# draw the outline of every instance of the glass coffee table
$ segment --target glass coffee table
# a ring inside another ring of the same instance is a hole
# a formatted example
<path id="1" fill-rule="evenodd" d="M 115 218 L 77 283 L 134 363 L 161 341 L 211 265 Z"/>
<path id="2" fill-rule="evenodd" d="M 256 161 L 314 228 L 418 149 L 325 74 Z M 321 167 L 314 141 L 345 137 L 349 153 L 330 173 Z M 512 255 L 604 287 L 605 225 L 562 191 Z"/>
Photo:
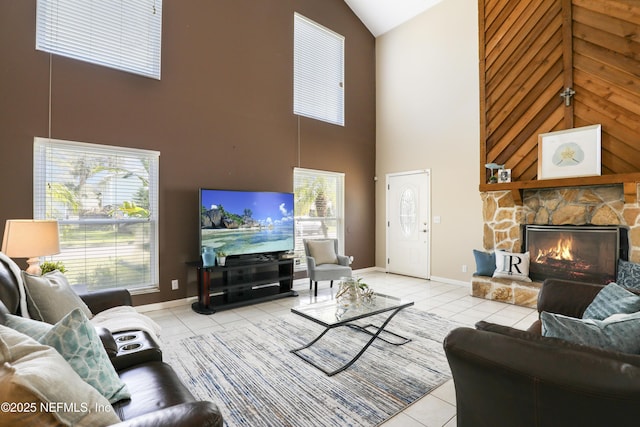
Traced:
<path id="1" fill-rule="evenodd" d="M 351 366 L 367 349 L 377 338 L 395 346 L 404 345 L 412 340 L 389 331 L 383 331 L 387 334 L 399 338 L 396 343 L 379 336 L 395 315 L 405 308 L 414 305 L 414 301 L 407 301 L 394 297 L 381 294 L 376 294 L 372 300 L 346 304 L 333 300 L 292 308 L 292 312 L 323 326 L 325 330 L 317 337 L 304 346 L 291 350 L 291 352 L 329 376 L 335 375 Z M 370 339 L 358 353 L 347 363 L 335 370 L 327 370 L 300 352 L 314 345 L 330 330 L 342 326 L 348 327 L 371 335 Z M 388 313 L 385 321 L 380 325 L 367 324 L 363 326 L 352 322 L 383 313 Z"/>

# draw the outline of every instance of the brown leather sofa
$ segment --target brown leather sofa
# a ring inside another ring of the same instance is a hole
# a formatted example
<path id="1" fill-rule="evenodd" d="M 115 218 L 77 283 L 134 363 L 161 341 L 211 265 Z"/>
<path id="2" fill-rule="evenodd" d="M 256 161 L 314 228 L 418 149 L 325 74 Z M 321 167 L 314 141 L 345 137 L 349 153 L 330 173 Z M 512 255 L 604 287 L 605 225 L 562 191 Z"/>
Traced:
<path id="1" fill-rule="evenodd" d="M 466 327 L 453 330 L 445 339 L 444 346 L 455 384 L 458 427 L 503 427 L 632 426 L 639 426 L 638 409 L 640 402 L 640 356 L 615 352 L 571 343 L 555 338 L 541 337 L 540 324 L 538 320 L 526 331 L 479 321 L 475 329 Z M 584 283 L 546 279 L 538 298 L 538 310 L 579 317 L 603 286 Z"/>
<path id="2" fill-rule="evenodd" d="M 181 382 L 171 367 L 162 360 L 162 353 L 155 341 L 144 331 L 128 331 L 112 335 L 109 331 L 103 328 L 97 328 L 106 350 L 119 376 L 127 386 L 132 398 L 120 401 L 112 405 L 115 412 L 122 421 L 118 426 L 154 426 L 223 426 L 223 418 L 216 405 L 208 401 L 198 401 Z M 19 294 L 18 285 L 9 267 L 4 261 L 0 260 L 0 323 L 4 323 L 4 313 L 11 313 L 15 314 L 19 312 Z M 112 307 L 131 304 L 131 298 L 128 291 L 120 289 L 97 292 L 80 296 L 94 314 Z M 127 351 L 117 342 L 120 337 L 135 335 L 135 340 L 139 345 L 136 351 Z"/>

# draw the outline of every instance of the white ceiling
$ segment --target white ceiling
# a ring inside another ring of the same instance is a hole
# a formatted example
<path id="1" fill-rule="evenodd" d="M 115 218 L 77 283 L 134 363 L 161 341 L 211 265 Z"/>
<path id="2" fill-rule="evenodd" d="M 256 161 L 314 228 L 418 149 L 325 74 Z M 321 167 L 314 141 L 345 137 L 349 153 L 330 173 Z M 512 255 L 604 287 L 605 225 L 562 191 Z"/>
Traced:
<path id="1" fill-rule="evenodd" d="M 349 6 L 375 37 L 379 36 L 418 15 L 443 0 L 345 0 L 345 3 Z"/>

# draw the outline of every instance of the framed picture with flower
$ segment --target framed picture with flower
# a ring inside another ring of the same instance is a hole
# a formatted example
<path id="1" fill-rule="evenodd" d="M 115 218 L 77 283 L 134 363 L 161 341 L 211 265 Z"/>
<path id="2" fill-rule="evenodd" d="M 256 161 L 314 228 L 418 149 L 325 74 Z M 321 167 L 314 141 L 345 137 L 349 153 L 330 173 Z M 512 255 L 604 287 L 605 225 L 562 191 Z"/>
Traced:
<path id="1" fill-rule="evenodd" d="M 538 179 L 568 178 L 572 177 L 595 176 L 601 175 L 601 124 L 541 134 L 538 137 Z"/>

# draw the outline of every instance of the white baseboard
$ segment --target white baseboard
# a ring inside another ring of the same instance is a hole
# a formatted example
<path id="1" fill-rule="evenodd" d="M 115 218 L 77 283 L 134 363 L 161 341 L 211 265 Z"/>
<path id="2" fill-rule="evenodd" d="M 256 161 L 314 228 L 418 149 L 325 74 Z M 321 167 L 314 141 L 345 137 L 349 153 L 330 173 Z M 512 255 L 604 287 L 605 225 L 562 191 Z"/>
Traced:
<path id="1" fill-rule="evenodd" d="M 384 272 L 384 270 L 374 266 L 375 267 L 369 267 L 356 270 L 353 270 L 353 274 L 354 273 L 358 274 L 370 272 L 380 271 Z"/>
<path id="2" fill-rule="evenodd" d="M 469 288 L 470 286 L 470 282 L 463 281 L 459 280 L 436 276 L 431 276 L 428 280 L 440 282 L 454 285 L 463 286 Z M 354 272 L 381 272 L 385 273 L 394 274 L 387 271 L 385 267 L 373 266 L 375 267 L 370 267 L 354 271 Z"/>
<path id="3" fill-rule="evenodd" d="M 447 278 L 435 276 L 431 276 L 430 280 L 454 285 L 463 286 L 468 288 L 470 287 L 470 283 L 468 282 Z"/>
<path id="4" fill-rule="evenodd" d="M 470 282 L 453 279 L 443 277 L 435 276 L 431 276 L 428 280 L 440 282 L 454 285 L 463 286 L 469 288 L 470 286 Z M 392 274 L 395 273 L 389 273 L 384 267 L 380 267 L 374 266 L 376 267 L 371 267 L 362 269 L 356 271 L 361 272 L 369 272 L 374 271 L 387 273 Z"/>

